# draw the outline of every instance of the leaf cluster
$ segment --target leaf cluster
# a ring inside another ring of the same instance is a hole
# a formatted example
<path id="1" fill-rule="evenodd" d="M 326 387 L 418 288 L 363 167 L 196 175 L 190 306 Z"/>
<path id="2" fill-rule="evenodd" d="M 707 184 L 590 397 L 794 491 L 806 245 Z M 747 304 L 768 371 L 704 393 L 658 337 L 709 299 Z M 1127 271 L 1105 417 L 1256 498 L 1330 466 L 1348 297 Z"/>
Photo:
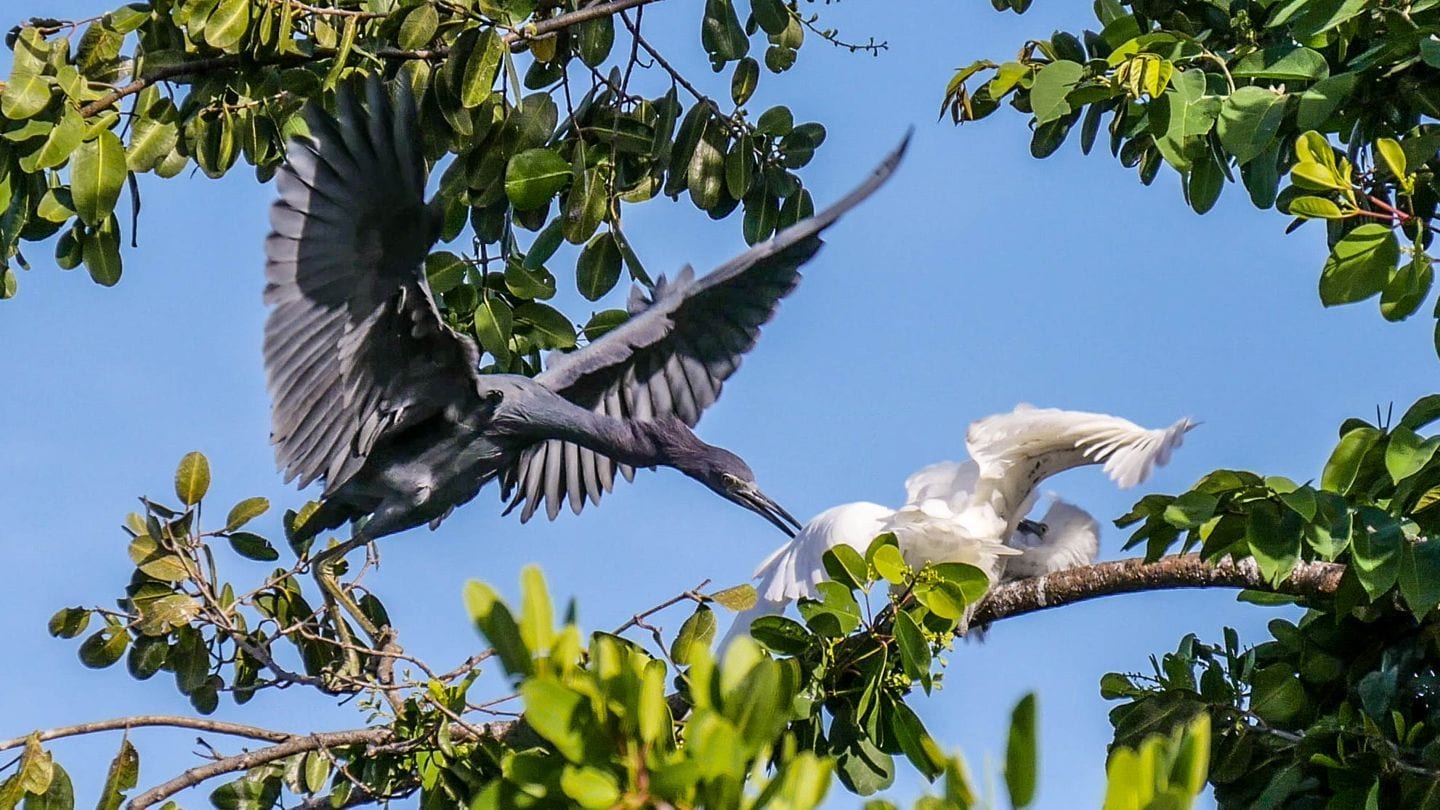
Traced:
<path id="1" fill-rule="evenodd" d="M 1195 0 L 1176 2 L 1097 0 L 1092 4 L 1099 28 L 1026 42 L 1013 61 L 979 60 L 955 73 L 946 90 L 941 111 L 957 123 L 985 118 L 1005 104 L 1033 119 L 1032 152 L 1037 158 L 1052 155 L 1075 130 L 1087 155 L 1104 136 L 1112 155 L 1149 185 L 1165 166 L 1178 175 L 1186 201 L 1197 213 L 1209 212 L 1228 183 L 1242 184 L 1254 206 L 1292 215 L 1290 231 L 1312 218 L 1326 221 L 1329 250 L 1318 288 L 1326 306 L 1356 302 L 1379 295 L 1382 316 L 1395 322 L 1412 316 L 1430 295 L 1433 279 L 1431 244 L 1440 189 L 1435 170 L 1440 164 L 1440 38 L 1440 5 L 1432 2 Z M 995 2 L 996 8 L 1024 12 L 1029 2 Z"/>

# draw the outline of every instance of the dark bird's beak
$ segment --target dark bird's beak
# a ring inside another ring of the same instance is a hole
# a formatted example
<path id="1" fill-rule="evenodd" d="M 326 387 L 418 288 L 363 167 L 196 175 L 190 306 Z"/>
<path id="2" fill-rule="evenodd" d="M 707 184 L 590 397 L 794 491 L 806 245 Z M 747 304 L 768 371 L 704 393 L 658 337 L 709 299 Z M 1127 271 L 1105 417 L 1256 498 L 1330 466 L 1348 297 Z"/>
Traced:
<path id="1" fill-rule="evenodd" d="M 732 499 L 763 517 L 792 539 L 804 526 L 782 507 L 758 489 L 756 484 L 748 482 L 736 484 L 730 491 Z"/>

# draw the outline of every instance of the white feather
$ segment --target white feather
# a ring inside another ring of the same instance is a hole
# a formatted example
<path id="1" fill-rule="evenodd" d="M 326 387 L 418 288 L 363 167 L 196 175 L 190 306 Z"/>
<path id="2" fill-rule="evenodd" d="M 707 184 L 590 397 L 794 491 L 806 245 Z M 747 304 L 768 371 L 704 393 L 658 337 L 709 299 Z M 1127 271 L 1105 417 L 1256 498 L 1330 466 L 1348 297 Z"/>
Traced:
<path id="1" fill-rule="evenodd" d="M 1017 579 L 1048 574 L 1090 564 L 1098 557 L 1100 528 L 1098 521 L 1086 511 L 1055 497 L 1052 503 L 1040 521 L 1046 527 L 1042 535 L 1018 529 L 1010 538 L 1007 545 L 1021 553 L 1007 560 L 1005 579 Z"/>

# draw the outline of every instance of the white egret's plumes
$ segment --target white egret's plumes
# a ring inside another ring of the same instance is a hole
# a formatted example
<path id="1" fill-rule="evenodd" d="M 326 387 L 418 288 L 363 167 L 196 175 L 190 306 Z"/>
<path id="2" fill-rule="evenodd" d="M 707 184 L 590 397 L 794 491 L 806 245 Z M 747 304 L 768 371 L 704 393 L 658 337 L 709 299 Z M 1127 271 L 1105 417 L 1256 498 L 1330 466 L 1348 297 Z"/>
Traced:
<path id="1" fill-rule="evenodd" d="M 1055 497 L 1039 522 L 1044 528 L 1044 533 L 1033 532 L 1022 526 L 1009 536 L 1008 545 L 1019 552 L 1018 556 L 1009 557 L 1004 573 L 1006 579 L 1020 579 L 1048 574 L 1090 564 L 1098 557 L 1100 528 L 1098 521 L 1085 510 Z"/>
<path id="2" fill-rule="evenodd" d="M 993 582 L 1051 573 L 1092 562 L 1098 554 L 1099 523 L 1084 510 L 1056 498 L 1040 521 L 1041 532 L 1021 523 L 1034 505 L 1037 484 L 1048 477 L 1075 467 L 1098 464 L 1121 489 L 1143 483 L 1155 468 L 1165 464 L 1194 424 L 1187 418 L 1161 429 L 1147 429 L 1117 416 L 1037 407 L 1021 404 L 1014 411 L 974 421 L 967 430 L 966 447 L 971 461 L 934 463 L 914 473 L 905 481 L 906 501 L 897 511 L 867 501 L 836 506 L 818 515 L 795 538 L 772 553 L 755 571 L 759 600 L 756 607 L 739 615 L 727 638 L 745 630 L 760 615 L 782 612 L 791 601 L 816 595 L 815 585 L 826 578 L 821 558 L 826 550 L 843 543 L 863 552 L 878 533 L 893 532 L 907 563 L 917 567 L 927 562 L 965 562 L 984 570 Z"/>

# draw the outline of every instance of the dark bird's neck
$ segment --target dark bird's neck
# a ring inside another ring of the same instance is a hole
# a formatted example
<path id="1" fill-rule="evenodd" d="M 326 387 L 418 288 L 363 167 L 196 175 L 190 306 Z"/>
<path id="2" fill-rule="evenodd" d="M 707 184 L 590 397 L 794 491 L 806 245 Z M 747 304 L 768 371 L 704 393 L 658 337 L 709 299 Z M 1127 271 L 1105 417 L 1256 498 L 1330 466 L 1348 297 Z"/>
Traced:
<path id="1" fill-rule="evenodd" d="M 565 440 L 602 454 L 620 463 L 637 467 L 671 466 L 689 474 L 694 471 L 707 446 L 679 419 L 670 416 L 655 421 L 623 420 L 577 408 L 575 414 L 562 425 L 555 426 L 554 432 L 544 437 Z"/>

